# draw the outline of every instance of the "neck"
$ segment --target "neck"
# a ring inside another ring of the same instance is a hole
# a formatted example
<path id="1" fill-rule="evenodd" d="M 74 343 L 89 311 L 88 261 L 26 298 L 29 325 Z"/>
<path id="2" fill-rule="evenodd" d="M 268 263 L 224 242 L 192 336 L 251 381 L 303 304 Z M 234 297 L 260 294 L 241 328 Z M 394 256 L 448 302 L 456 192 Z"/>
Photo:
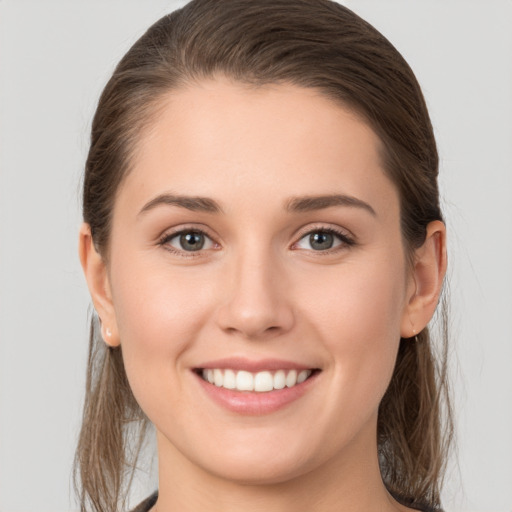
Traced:
<path id="1" fill-rule="evenodd" d="M 186 458 L 158 432 L 159 470 L 159 496 L 156 508 L 157 512 L 195 512 L 199 510 L 206 512 L 258 512 L 271 510 L 275 512 L 336 512 L 347 510 L 354 512 L 366 512 L 371 509 L 383 512 L 394 512 L 408 510 L 394 501 L 387 491 L 382 481 L 379 468 L 376 443 L 368 443 L 368 439 L 356 440 L 340 454 L 335 454 L 322 464 L 303 474 L 293 475 L 281 481 L 242 482 L 210 472 L 194 464 Z"/>

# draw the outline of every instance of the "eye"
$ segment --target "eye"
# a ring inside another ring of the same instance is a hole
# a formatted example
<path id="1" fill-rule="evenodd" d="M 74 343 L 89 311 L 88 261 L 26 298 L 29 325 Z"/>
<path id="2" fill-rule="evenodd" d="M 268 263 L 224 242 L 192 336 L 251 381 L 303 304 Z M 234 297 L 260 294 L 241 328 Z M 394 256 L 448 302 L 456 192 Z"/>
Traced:
<path id="1" fill-rule="evenodd" d="M 186 230 L 164 236 L 160 243 L 177 251 L 184 252 L 194 252 L 202 250 L 214 248 L 215 244 L 206 234 L 198 230 Z"/>
<path id="2" fill-rule="evenodd" d="M 304 236 L 295 244 L 294 248 L 318 251 L 327 251 L 343 245 L 352 245 L 355 243 L 348 236 L 332 229 L 316 229 L 318 230 L 311 231 Z"/>

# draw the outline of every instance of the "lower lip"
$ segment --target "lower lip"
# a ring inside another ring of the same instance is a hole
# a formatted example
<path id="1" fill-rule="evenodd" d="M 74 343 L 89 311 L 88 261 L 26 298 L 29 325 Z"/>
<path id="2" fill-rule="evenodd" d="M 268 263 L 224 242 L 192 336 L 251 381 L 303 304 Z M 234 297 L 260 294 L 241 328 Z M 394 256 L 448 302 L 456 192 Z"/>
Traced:
<path id="1" fill-rule="evenodd" d="M 216 386 L 202 379 L 199 375 L 195 374 L 200 384 L 209 397 L 217 404 L 235 413 L 247 415 L 262 415 L 269 414 L 284 408 L 304 395 L 316 380 L 319 374 L 315 372 L 305 381 L 292 387 L 266 392 L 243 392 Z"/>

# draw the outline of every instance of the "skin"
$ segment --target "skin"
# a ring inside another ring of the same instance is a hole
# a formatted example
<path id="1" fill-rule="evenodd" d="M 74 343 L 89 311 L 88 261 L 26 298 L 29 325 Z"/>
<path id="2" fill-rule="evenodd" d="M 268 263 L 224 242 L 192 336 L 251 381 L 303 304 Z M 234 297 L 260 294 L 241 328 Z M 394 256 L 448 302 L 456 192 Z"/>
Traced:
<path id="1" fill-rule="evenodd" d="M 168 93 L 152 126 L 141 136 L 132 171 L 122 183 L 115 200 L 108 263 L 94 250 L 88 225 L 81 226 L 80 257 L 107 344 L 121 345 L 130 385 L 142 409 L 156 426 L 159 456 L 159 511 L 330 511 L 407 510 L 390 497 L 381 481 L 377 458 L 376 429 L 378 407 L 392 374 L 400 337 L 412 337 L 426 325 L 435 310 L 446 266 L 445 229 L 441 221 L 429 224 L 425 244 L 416 251 L 413 268 L 408 265 L 400 228 L 398 191 L 381 169 L 378 137 L 360 118 L 313 90 L 284 84 L 253 88 L 220 78 Z M 252 360 L 268 358 L 285 359 L 321 370 L 304 395 L 275 413 L 249 416 L 226 410 L 207 397 L 192 370 L 209 361 L 234 355 Z M 309 211 L 288 211 L 289 199 L 335 194 L 354 197 L 370 206 L 334 205 Z M 159 204 L 141 213 L 145 206 L 163 193 L 205 197 L 215 200 L 222 212 L 194 211 L 177 205 Z M 208 236 L 204 250 L 186 253 L 176 236 L 162 243 L 162 236 L 193 228 L 203 230 Z M 310 232 L 338 231 L 333 249 L 316 251 L 309 242 Z"/>

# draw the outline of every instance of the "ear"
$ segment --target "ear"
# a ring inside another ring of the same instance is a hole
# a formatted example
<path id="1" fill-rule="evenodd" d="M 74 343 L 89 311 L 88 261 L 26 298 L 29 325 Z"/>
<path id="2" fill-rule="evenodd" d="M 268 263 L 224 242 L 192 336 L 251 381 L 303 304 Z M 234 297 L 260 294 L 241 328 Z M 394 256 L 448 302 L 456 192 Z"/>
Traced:
<path id="1" fill-rule="evenodd" d="M 426 327 L 433 315 L 437 306 L 447 266 L 446 241 L 446 227 L 441 221 L 433 221 L 427 225 L 426 239 L 422 246 L 415 250 L 413 266 L 407 291 L 408 301 L 402 318 L 401 329 L 401 336 L 406 339 L 414 336 Z"/>
<path id="2" fill-rule="evenodd" d="M 79 236 L 79 257 L 93 303 L 96 311 L 100 318 L 102 336 L 106 344 L 112 347 L 119 346 L 120 342 L 118 332 L 109 279 L 107 269 L 104 261 L 100 254 L 96 251 L 92 238 L 90 227 L 87 223 L 83 223 L 80 229 Z"/>

